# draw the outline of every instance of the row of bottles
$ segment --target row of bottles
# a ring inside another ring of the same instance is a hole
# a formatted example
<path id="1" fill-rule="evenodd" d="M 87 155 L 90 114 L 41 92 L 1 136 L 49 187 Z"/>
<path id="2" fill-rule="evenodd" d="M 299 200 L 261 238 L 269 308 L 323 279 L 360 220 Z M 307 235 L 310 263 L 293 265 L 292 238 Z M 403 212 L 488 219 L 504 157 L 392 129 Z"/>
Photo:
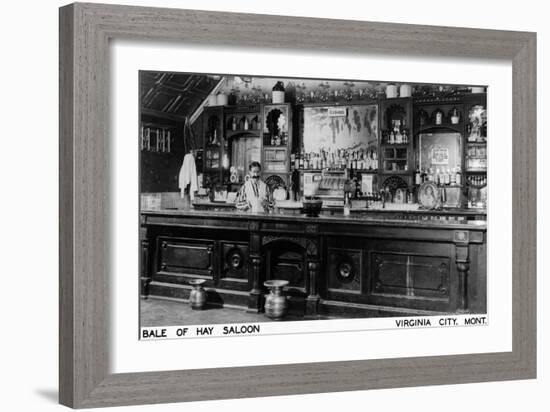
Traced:
<path id="1" fill-rule="evenodd" d="M 309 152 L 291 153 L 291 164 L 295 170 L 307 170 L 335 169 L 378 170 L 378 157 L 376 149 L 339 149 L 334 151 L 330 150 L 321 150 L 318 152 Z"/>
<path id="2" fill-rule="evenodd" d="M 405 144 L 409 143 L 409 137 L 408 133 L 406 129 L 401 129 L 399 126 L 395 126 L 391 131 L 385 133 L 385 139 L 384 139 L 386 144 Z"/>
<path id="3" fill-rule="evenodd" d="M 483 187 L 487 185 L 487 176 L 483 175 L 472 175 L 468 177 L 467 181 L 469 186 L 479 187 Z"/>
<path id="4" fill-rule="evenodd" d="M 228 125 L 228 129 L 233 131 L 248 130 L 258 130 L 262 127 L 257 115 L 250 119 L 250 121 L 248 116 L 244 116 L 239 119 L 233 117 L 229 120 Z"/>
<path id="5" fill-rule="evenodd" d="M 458 107 L 454 107 L 448 112 L 447 116 L 440 108 L 436 108 L 431 114 L 431 117 L 422 107 L 418 112 L 416 117 L 420 127 L 431 125 L 441 125 L 446 123 L 455 124 L 459 124 L 462 119 L 461 112 L 456 108 Z"/>
<path id="6" fill-rule="evenodd" d="M 454 167 L 452 168 L 435 168 L 421 169 L 417 168 L 415 175 L 415 184 L 419 185 L 426 181 L 433 182 L 438 185 L 445 186 L 460 186 L 462 182 L 462 173 L 460 167 Z"/>
<path id="7" fill-rule="evenodd" d="M 271 135 L 269 138 L 269 145 L 272 146 L 286 146 L 288 143 L 288 133 L 284 132 L 280 132 L 279 134 L 275 135 Z"/>

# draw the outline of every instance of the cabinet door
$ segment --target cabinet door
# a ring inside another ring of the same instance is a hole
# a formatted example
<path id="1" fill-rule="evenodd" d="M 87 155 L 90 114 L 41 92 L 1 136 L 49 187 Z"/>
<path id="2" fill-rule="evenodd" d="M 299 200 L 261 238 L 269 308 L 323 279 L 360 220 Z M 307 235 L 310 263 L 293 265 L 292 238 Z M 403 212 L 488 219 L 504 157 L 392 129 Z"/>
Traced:
<path id="1" fill-rule="evenodd" d="M 328 266 L 327 289 L 328 293 L 361 293 L 363 280 L 364 276 L 362 276 L 363 271 L 362 254 L 361 250 L 355 249 L 349 249 L 330 247 L 328 249 Z"/>
<path id="2" fill-rule="evenodd" d="M 397 242 L 381 241 L 377 242 L 371 241 L 367 243 L 366 256 L 369 278 L 365 285 L 364 293 L 368 296 L 368 303 L 388 305 L 430 310 L 444 311 L 455 310 L 457 305 L 458 281 L 457 274 L 453 264 L 454 249 L 452 244 L 432 244 L 424 242 L 413 242 L 401 241 Z"/>
<path id="3" fill-rule="evenodd" d="M 212 285 L 214 274 L 214 267 L 215 243 L 211 240 L 202 240 L 182 238 L 163 237 L 159 237 L 157 241 L 157 270 L 155 276 L 155 280 L 179 283 L 186 283 L 188 279 L 197 278 L 203 278 L 209 280 L 208 285 Z"/>
<path id="4" fill-rule="evenodd" d="M 248 243 L 240 242 L 220 241 L 221 259 L 222 258 L 220 276 L 216 286 L 226 289 L 251 290 L 251 283 L 249 277 L 249 248 Z"/>

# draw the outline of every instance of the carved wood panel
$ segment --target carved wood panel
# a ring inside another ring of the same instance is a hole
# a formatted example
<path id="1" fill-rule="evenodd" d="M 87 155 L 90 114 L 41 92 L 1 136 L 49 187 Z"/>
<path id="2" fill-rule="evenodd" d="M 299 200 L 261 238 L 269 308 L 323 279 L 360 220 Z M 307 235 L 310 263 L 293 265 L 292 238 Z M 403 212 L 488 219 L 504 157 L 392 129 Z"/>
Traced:
<path id="1" fill-rule="evenodd" d="M 306 252 L 307 243 L 305 238 L 293 237 L 264 236 L 262 239 L 264 253 L 266 258 L 265 261 L 266 279 L 281 279 L 289 281 L 289 289 L 305 294 L 307 289 L 308 282 L 307 277 L 306 258 L 307 250 Z"/>
<path id="2" fill-rule="evenodd" d="M 370 256 L 372 271 L 372 277 L 370 285 L 370 294 L 386 294 L 413 297 L 428 297 L 448 299 L 450 286 L 450 261 L 449 257 L 427 256 L 394 252 L 372 252 Z"/>
<path id="3" fill-rule="evenodd" d="M 248 244 L 244 243 L 228 242 L 224 241 L 220 242 L 222 263 L 222 269 L 220 275 L 220 279 L 225 279 L 227 278 L 243 280 L 248 280 L 249 274 L 248 267 L 249 269 L 249 249 Z"/>
<path id="4" fill-rule="evenodd" d="M 159 237 L 157 241 L 157 273 L 170 274 L 195 275 L 199 275 L 203 277 L 213 278 L 215 262 L 214 255 L 215 244 L 213 240 L 201 240 L 181 238 L 175 238 Z"/>
<path id="5" fill-rule="evenodd" d="M 361 289 L 363 269 L 361 255 L 361 250 L 333 248 L 328 248 L 328 263 L 327 286 L 328 290 L 336 290 L 344 292 L 351 292 L 360 293 Z"/>

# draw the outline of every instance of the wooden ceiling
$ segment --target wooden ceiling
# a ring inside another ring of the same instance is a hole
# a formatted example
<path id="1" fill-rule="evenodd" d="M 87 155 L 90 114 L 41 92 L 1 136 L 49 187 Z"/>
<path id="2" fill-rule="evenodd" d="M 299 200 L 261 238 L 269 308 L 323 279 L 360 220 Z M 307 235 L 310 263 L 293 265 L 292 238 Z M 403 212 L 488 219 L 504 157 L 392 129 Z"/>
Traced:
<path id="1" fill-rule="evenodd" d="M 166 115 L 172 118 L 191 116 L 203 101 L 217 85 L 220 80 L 210 76 L 195 74 L 169 73 L 161 72 L 141 72 L 140 75 L 140 97 L 142 112 L 159 115 Z"/>

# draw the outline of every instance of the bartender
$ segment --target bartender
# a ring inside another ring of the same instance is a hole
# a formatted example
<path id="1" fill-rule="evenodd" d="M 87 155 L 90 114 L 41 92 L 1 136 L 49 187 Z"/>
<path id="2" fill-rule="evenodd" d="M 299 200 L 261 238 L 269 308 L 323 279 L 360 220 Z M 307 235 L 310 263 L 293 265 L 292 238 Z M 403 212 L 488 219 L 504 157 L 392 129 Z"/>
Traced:
<path id="1" fill-rule="evenodd" d="M 272 196 L 268 185 L 260 179 L 261 167 L 260 162 L 254 161 L 249 164 L 249 173 L 248 178 L 238 192 L 236 203 L 236 208 L 240 210 L 257 212 L 264 211 L 273 206 Z"/>

